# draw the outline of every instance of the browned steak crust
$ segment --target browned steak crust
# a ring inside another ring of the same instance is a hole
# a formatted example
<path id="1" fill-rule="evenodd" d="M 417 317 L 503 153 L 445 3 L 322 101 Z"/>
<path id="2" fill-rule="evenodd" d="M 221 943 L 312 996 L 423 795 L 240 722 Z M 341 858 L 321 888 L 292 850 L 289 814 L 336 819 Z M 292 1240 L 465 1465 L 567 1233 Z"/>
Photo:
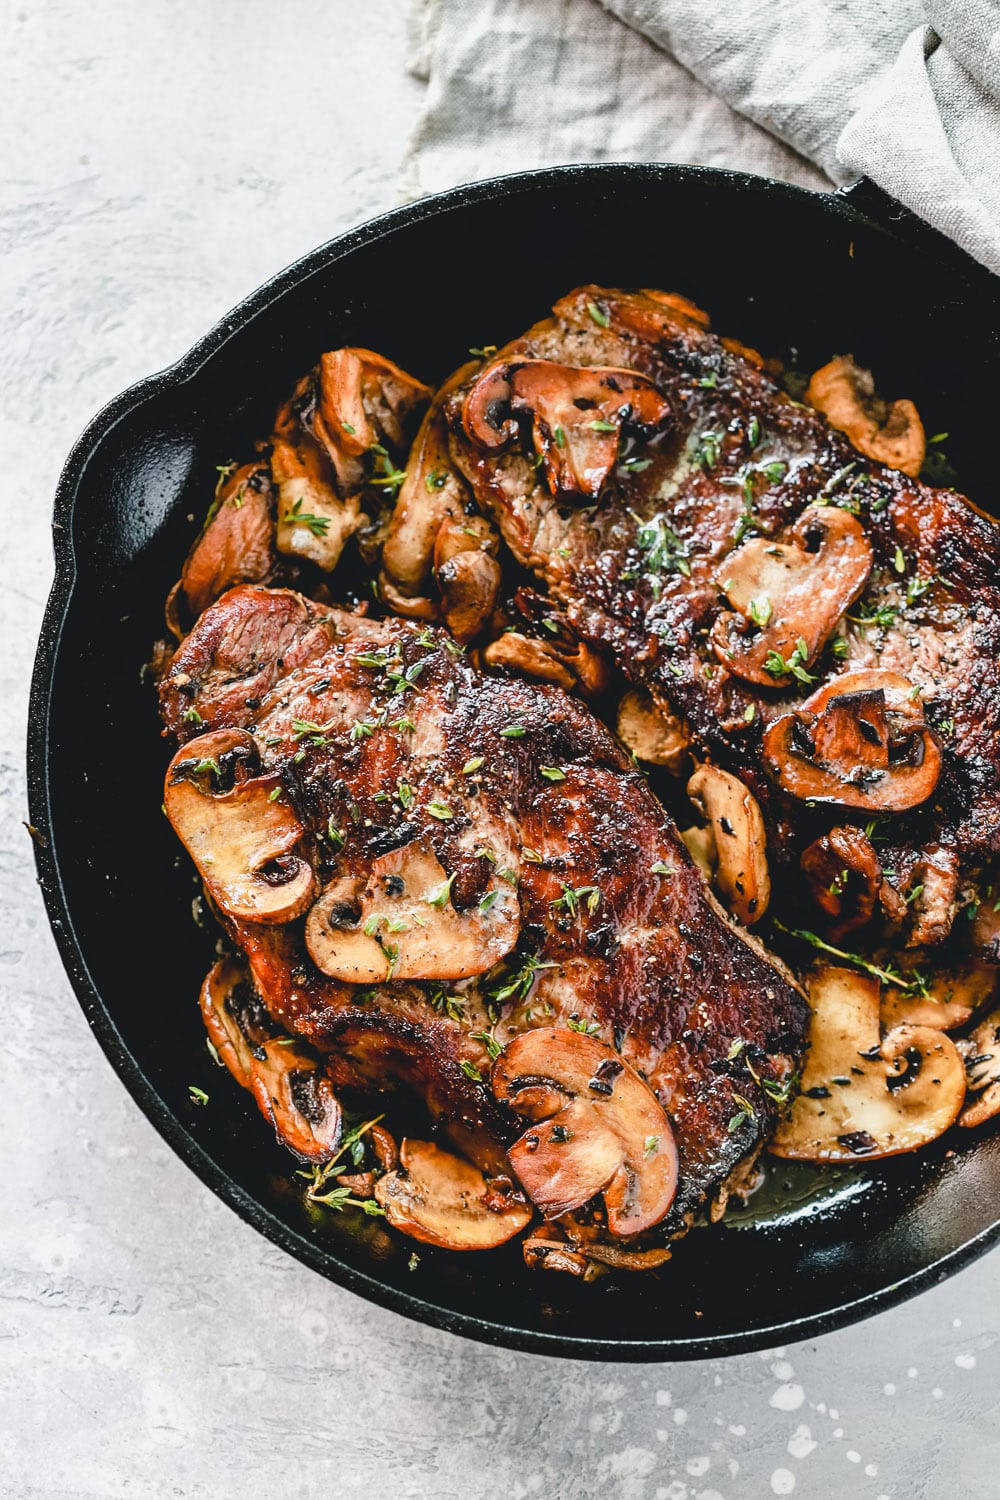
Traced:
<path id="1" fill-rule="evenodd" d="M 943 769 L 932 799 L 879 824 L 880 856 L 911 944 L 946 937 L 956 910 L 972 898 L 972 883 L 1000 850 L 1000 679 L 1000 531 L 958 492 L 930 487 L 863 457 L 819 413 L 792 400 L 756 358 L 710 333 L 679 301 L 587 286 L 560 300 L 551 317 L 500 352 L 497 362 L 528 357 L 577 366 L 623 367 L 646 375 L 669 403 L 670 417 L 651 441 L 623 454 L 594 506 L 551 494 L 537 465 L 530 431 L 500 451 L 485 450 L 462 431 L 462 391 L 450 403 L 453 454 L 481 509 L 496 520 L 516 557 L 544 581 L 587 641 L 604 645 L 624 673 L 689 723 L 700 752 L 738 775 L 754 790 L 766 816 L 772 860 L 795 869 L 803 850 L 837 822 L 865 824 L 865 814 L 828 810 L 788 796 L 769 776 L 761 752 L 767 726 L 837 675 L 878 667 L 899 674 L 910 683 L 943 750 Z M 857 518 L 874 555 L 868 584 L 839 627 L 836 651 L 827 648 L 810 668 L 812 683 L 751 684 L 728 670 L 709 637 L 723 609 L 727 560 L 747 536 L 774 538 L 815 503 L 844 508 Z"/>
<path id="2" fill-rule="evenodd" d="M 278 927 L 227 923 L 274 1018 L 330 1055 L 334 1081 L 380 1088 L 393 1076 L 414 1087 L 466 1148 L 487 1162 L 520 1128 L 489 1093 L 486 1032 L 501 1046 L 524 1029 L 573 1021 L 613 1045 L 648 1078 L 671 1119 L 680 1155 L 680 1188 L 665 1227 L 671 1232 L 749 1162 L 774 1128 L 780 1100 L 801 1060 L 807 1024 L 807 1005 L 787 976 L 719 910 L 647 784 L 613 736 L 577 701 L 555 688 L 481 674 L 442 630 L 323 608 L 289 592 L 240 586 L 207 610 L 176 655 L 160 690 L 164 721 L 179 736 L 239 725 L 254 735 L 264 769 L 275 770 L 307 833 L 320 882 L 368 871 L 377 856 L 422 839 L 453 878 L 451 901 L 459 910 L 474 911 L 497 874 L 516 889 L 520 926 L 516 950 L 486 974 L 446 985 L 388 982 L 362 988 L 329 979 L 315 967 L 303 941 L 303 919 Z"/>

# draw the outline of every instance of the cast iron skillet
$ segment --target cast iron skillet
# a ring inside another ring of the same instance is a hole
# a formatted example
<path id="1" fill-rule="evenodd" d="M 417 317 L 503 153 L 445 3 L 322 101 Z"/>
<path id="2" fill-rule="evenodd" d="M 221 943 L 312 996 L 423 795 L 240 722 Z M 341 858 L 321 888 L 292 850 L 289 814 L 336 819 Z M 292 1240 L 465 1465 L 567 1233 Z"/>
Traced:
<path id="1" fill-rule="evenodd" d="M 945 431 L 966 492 L 988 506 L 995 491 L 995 385 L 1000 327 L 997 280 L 869 187 L 823 196 L 760 179 L 694 167 L 597 165 L 519 175 L 458 189 L 396 210 L 316 251 L 275 278 L 212 330 L 178 365 L 128 390 L 95 418 L 70 455 L 55 498 L 56 575 L 36 657 L 29 732 L 30 803 L 40 881 L 63 960 L 86 1016 L 113 1065 L 159 1132 L 212 1189 L 265 1235 L 334 1281 L 419 1320 L 494 1343 L 552 1354 L 635 1360 L 719 1355 L 817 1334 L 902 1300 L 983 1252 L 1000 1233 L 1000 1137 L 955 1133 L 939 1149 L 825 1179 L 775 1168 L 776 1195 L 759 1199 L 753 1215 L 687 1237 L 665 1270 L 581 1287 L 568 1277 L 526 1272 L 517 1249 L 461 1257 L 421 1247 L 418 1267 L 407 1269 L 412 1245 L 376 1256 L 364 1216 L 307 1213 L 289 1165 L 235 1085 L 209 1061 L 195 999 L 215 937 L 191 923 L 192 876 L 159 809 L 166 749 L 140 668 L 161 628 L 161 608 L 223 463 L 268 432 L 275 406 L 322 350 L 350 342 L 378 348 L 426 380 L 442 378 L 475 345 L 505 342 L 580 281 L 679 289 L 710 310 L 715 329 L 810 368 L 845 350 L 876 369 L 884 390 L 913 397 L 932 432 Z M 189 1084 L 209 1092 L 207 1108 L 190 1104 Z"/>

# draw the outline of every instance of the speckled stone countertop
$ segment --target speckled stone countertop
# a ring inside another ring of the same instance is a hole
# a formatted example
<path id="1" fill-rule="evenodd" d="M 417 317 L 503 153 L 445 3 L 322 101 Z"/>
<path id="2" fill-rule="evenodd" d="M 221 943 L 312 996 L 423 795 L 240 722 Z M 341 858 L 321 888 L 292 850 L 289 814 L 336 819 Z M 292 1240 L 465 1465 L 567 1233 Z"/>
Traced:
<path id="1" fill-rule="evenodd" d="M 420 90 L 405 74 L 402 0 L 241 0 L 153 0 L 2 5 L 6 76 L 0 100 L 3 161 L 0 374 L 4 410 L 0 675 L 0 981 L 3 1210 L 0 1214 L 0 1495 L 5 1500 L 249 1500 L 254 1497 L 425 1500 L 752 1500 L 759 1496 L 995 1500 L 1000 1491 L 998 1251 L 914 1302 L 819 1341 L 723 1361 L 640 1367 L 562 1362 L 490 1349 L 414 1325 L 328 1284 L 265 1242 L 218 1202 L 161 1142 L 125 1092 L 87 1028 L 58 960 L 35 884 L 26 817 L 22 750 L 30 667 L 51 571 L 48 516 L 56 478 L 68 448 L 93 411 L 127 384 L 175 359 L 207 326 L 278 267 L 397 199 L 396 172 Z"/>

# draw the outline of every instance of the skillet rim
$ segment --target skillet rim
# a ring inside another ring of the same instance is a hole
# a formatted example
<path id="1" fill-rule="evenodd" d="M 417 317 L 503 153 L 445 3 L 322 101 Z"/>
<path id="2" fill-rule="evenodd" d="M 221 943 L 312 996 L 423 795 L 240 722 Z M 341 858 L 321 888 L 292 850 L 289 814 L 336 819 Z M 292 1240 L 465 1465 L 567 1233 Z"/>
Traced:
<path id="1" fill-rule="evenodd" d="M 1000 1206 L 993 1223 L 963 1244 L 901 1280 L 830 1309 L 750 1330 L 692 1338 L 674 1337 L 620 1340 L 523 1329 L 498 1320 L 449 1310 L 353 1267 L 280 1219 L 218 1166 L 153 1084 L 127 1046 L 92 979 L 76 933 L 50 831 L 49 719 L 55 673 L 77 576 L 88 565 L 73 553 L 72 522 L 78 488 L 91 456 L 117 424 L 164 391 L 193 381 L 225 344 L 294 286 L 392 231 L 489 198 L 509 198 L 547 183 L 578 179 L 583 187 L 626 178 L 656 187 L 679 182 L 801 201 L 932 255 L 988 296 L 1000 283 L 946 239 L 862 181 L 834 192 L 820 193 L 757 175 L 709 167 L 654 163 L 601 162 L 544 168 L 465 184 L 391 209 L 332 239 L 275 274 L 216 323 L 178 361 L 132 385 L 99 410 L 72 447 L 57 484 L 53 515 L 54 576 L 42 621 L 31 681 L 27 742 L 28 808 L 38 880 L 59 954 L 79 1004 L 107 1059 L 156 1131 L 203 1183 L 255 1230 L 325 1278 L 377 1304 L 431 1326 L 496 1346 L 542 1355 L 625 1362 L 707 1358 L 751 1352 L 833 1331 L 899 1304 L 970 1264 L 1000 1239 Z"/>

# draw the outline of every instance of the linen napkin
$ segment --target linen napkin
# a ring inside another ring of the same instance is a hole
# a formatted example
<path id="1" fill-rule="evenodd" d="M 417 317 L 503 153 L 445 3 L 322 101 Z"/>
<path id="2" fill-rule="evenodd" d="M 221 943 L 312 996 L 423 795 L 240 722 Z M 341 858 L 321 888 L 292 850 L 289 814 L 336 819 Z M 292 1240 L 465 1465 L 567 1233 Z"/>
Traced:
<path id="1" fill-rule="evenodd" d="M 723 7 L 692 0 L 586 0 L 414 0 L 410 68 L 428 84 L 425 103 L 408 152 L 406 187 L 413 194 L 503 172 L 576 160 L 668 160 L 734 167 L 815 188 L 848 181 L 862 174 L 1000 274 L 1000 0 L 731 0 Z"/>

